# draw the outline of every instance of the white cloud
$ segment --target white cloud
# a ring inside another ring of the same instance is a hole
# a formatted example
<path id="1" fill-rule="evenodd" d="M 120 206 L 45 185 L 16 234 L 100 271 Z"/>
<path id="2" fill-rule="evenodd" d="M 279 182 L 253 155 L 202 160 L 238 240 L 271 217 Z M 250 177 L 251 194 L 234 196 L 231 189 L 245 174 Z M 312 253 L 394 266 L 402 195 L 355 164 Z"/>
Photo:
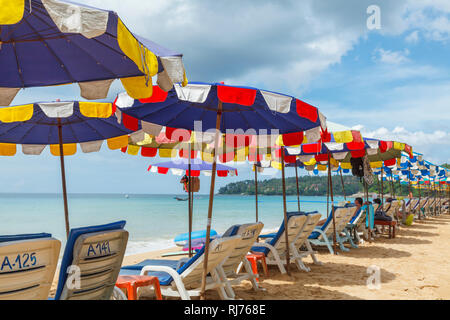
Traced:
<path id="1" fill-rule="evenodd" d="M 413 146 L 413 150 L 424 154 L 426 159 L 439 165 L 450 160 L 450 131 L 439 130 L 431 131 L 426 131 L 422 130 L 416 131 L 411 131 L 402 126 L 398 126 L 391 130 L 385 127 L 381 127 L 374 130 L 366 130 L 363 125 L 357 125 L 358 129 L 360 130 L 364 137 L 406 143 Z"/>
<path id="2" fill-rule="evenodd" d="M 416 30 L 412 32 L 407 36 L 406 36 L 405 40 L 407 43 L 414 44 L 418 43 L 419 39 L 419 34 L 418 30 Z"/>
<path id="3" fill-rule="evenodd" d="M 383 63 L 390 64 L 400 64 L 405 63 L 410 61 L 407 57 L 410 53 L 408 49 L 404 49 L 403 51 L 397 51 L 385 50 L 381 48 L 375 51 L 376 57 L 377 60 Z"/>

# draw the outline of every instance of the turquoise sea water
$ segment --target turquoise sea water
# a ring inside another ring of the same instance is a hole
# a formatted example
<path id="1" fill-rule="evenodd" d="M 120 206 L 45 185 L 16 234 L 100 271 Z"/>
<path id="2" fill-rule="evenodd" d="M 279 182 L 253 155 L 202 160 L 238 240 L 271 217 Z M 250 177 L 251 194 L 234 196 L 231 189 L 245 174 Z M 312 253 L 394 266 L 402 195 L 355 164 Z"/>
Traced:
<path id="1" fill-rule="evenodd" d="M 69 217 L 71 227 L 77 227 L 108 223 L 123 219 L 127 221 L 126 228 L 130 234 L 126 255 L 136 253 L 162 249 L 175 246 L 173 240 L 176 235 L 188 231 L 188 201 L 176 201 L 173 195 L 129 195 L 127 199 L 124 194 L 71 194 L 69 198 Z M 48 232 L 65 244 L 65 229 L 63 203 L 62 196 L 57 194 L 0 194 L 0 235 L 24 233 Z M 224 232 L 230 225 L 255 222 L 255 196 L 221 195 L 216 195 L 214 199 L 212 226 L 219 234 Z M 278 229 L 282 221 L 283 213 L 282 196 L 259 196 L 259 220 L 265 224 L 263 232 Z M 193 231 L 206 229 L 206 220 L 208 205 L 208 195 L 195 195 L 194 206 Z M 327 208 L 326 197 L 301 197 L 301 207 L 303 211 L 318 211 L 325 217 Z M 287 201 L 288 211 L 297 211 L 297 206 L 296 196 L 288 196 Z M 342 201 L 343 197 L 335 197 L 335 203 Z M 178 195 L 183 198 L 187 195 Z"/>

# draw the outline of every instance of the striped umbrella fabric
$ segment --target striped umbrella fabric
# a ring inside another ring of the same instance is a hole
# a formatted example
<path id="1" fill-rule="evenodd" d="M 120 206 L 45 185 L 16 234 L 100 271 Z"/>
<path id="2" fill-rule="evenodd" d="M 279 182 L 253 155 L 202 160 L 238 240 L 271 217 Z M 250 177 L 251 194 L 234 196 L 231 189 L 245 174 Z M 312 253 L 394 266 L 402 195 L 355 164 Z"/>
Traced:
<path id="1" fill-rule="evenodd" d="M 120 79 L 128 94 L 136 98 L 146 98 L 152 95 L 152 77 L 157 76 L 157 84 L 166 91 L 171 89 L 174 83 L 188 84 L 181 54 L 165 48 L 151 41 L 134 34 L 130 31 L 115 12 L 92 7 L 62 0 L 0 0 L 0 69 L 2 73 L 0 80 L 0 106 L 8 106 L 21 88 L 60 85 L 74 83 L 79 83 L 82 97 L 86 99 L 105 99 L 113 79 Z"/>

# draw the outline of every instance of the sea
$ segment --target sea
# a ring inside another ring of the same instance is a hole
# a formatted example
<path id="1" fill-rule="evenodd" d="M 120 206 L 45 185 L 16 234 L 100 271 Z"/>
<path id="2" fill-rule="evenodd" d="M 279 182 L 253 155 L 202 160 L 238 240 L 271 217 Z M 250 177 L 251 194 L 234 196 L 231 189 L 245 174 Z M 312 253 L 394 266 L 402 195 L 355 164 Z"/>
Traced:
<path id="1" fill-rule="evenodd" d="M 186 198 L 186 195 L 102 194 L 69 194 L 68 198 L 70 227 L 81 227 L 109 223 L 121 220 L 127 221 L 125 228 L 129 233 L 129 240 L 126 253 L 128 255 L 175 247 L 174 239 L 176 235 L 188 232 L 188 201 L 177 201 L 175 197 Z M 63 199 L 61 194 L 0 194 L 0 235 L 47 232 L 61 241 L 64 249 L 66 238 Z M 255 221 L 255 197 L 244 195 L 215 195 L 213 204 L 212 227 L 220 235 L 231 226 L 237 224 L 250 223 Z M 269 232 L 276 231 L 282 223 L 283 215 L 283 205 L 282 196 L 258 196 L 259 220 L 264 223 L 263 232 Z M 207 215 L 209 196 L 197 194 L 194 196 L 193 215 L 193 231 L 206 229 Z M 301 211 L 319 211 L 323 217 L 327 217 L 327 197 L 321 197 L 301 196 Z M 298 211 L 297 196 L 287 196 L 287 211 Z M 344 197 L 335 197 L 335 203 L 343 201 Z"/>

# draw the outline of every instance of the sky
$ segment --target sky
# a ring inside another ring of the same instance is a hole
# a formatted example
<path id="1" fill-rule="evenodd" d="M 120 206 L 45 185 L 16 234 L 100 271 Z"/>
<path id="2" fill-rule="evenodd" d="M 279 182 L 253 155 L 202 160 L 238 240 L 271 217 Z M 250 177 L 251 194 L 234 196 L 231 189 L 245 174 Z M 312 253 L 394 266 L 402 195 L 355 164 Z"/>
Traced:
<path id="1" fill-rule="evenodd" d="M 136 33 L 183 54 L 183 58 L 189 80 L 251 86 L 292 95 L 317 107 L 329 120 L 361 131 L 364 136 L 406 142 L 432 162 L 439 164 L 450 162 L 450 58 L 450 2 L 446 0 L 401 0 L 395 1 L 337 0 L 271 1 L 145 0 L 78 0 L 79 3 L 116 11 L 127 26 Z M 183 193 L 178 176 L 147 173 L 147 166 L 162 159 L 132 156 L 108 149 L 105 144 L 99 153 L 83 154 L 80 150 L 75 156 L 65 157 L 68 193 Z M 39 156 L 24 156 L 19 149 L 16 157 L 2 157 L 0 192 L 61 193 L 59 158 L 51 156 L 48 148 Z M 18 94 L 11 105 L 59 99 L 81 100 L 77 85 L 27 89 Z M 253 178 L 250 164 L 236 164 L 239 173 L 238 177 L 216 179 L 216 189 L 230 182 Z M 123 89 L 119 81 L 115 81 L 106 100 L 112 101 Z M 379 28 L 372 28 L 374 14 L 368 7 L 375 4 L 379 9 Z M 201 177 L 201 194 L 209 191 L 209 177 Z M 279 177 L 279 173 L 269 172 L 264 178 Z"/>

